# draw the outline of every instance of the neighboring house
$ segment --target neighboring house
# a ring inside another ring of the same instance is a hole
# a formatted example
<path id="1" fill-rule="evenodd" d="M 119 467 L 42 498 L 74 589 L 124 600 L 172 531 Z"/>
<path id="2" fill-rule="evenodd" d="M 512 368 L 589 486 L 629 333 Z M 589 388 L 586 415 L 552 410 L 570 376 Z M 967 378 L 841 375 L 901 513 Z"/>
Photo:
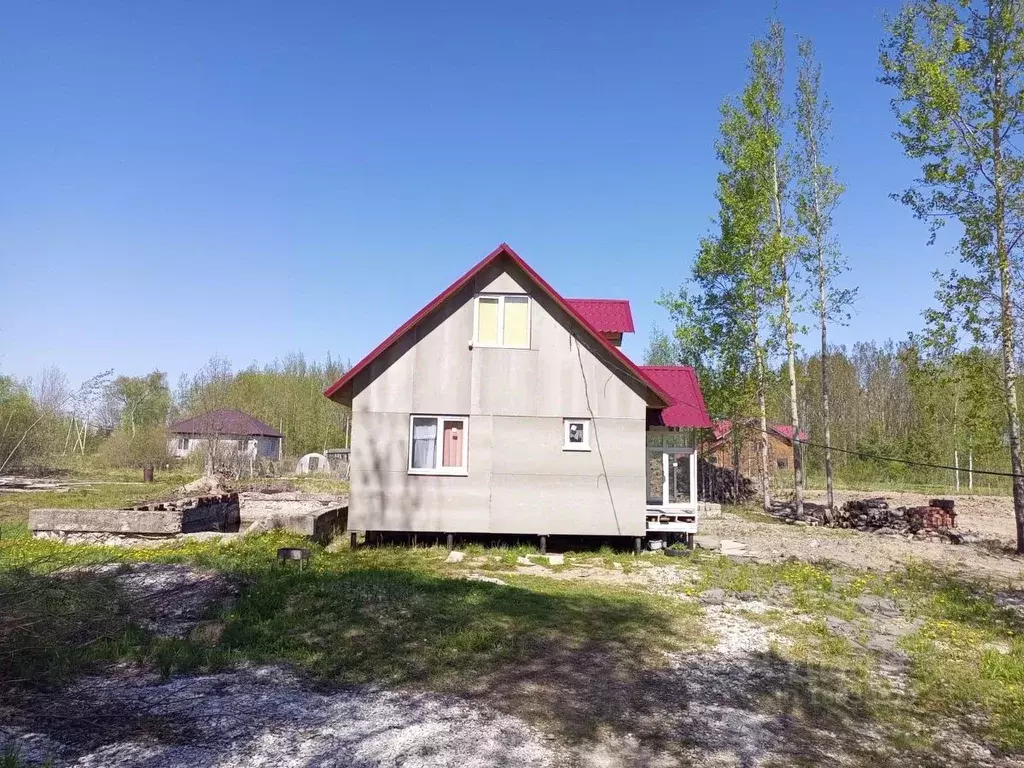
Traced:
<path id="1" fill-rule="evenodd" d="M 419 311 L 326 391 L 326 396 L 352 408 L 349 525 L 368 532 L 409 532 L 624 536 L 642 537 L 681 512 L 693 521 L 696 510 L 696 429 L 711 426 L 698 383 L 690 367 L 638 367 L 617 348 L 623 333 L 634 330 L 628 301 L 566 300 L 515 253 L 503 244 Z M 659 529 L 692 532 L 692 527 Z"/>
<path id="2" fill-rule="evenodd" d="M 282 458 L 283 440 L 282 433 L 249 414 L 236 410 L 216 410 L 171 425 L 168 430 L 171 434 L 169 445 L 171 454 L 176 457 L 185 457 L 198 450 L 207 454 L 214 445 L 216 455 L 248 454 L 276 460 Z"/>
<path id="3" fill-rule="evenodd" d="M 700 445 L 700 456 L 710 463 L 729 468 L 733 468 L 736 461 L 736 442 L 733 436 L 733 423 L 727 419 L 713 423 L 711 439 Z M 751 478 L 760 477 L 760 457 L 761 433 L 759 421 L 751 419 L 744 422 L 739 437 L 738 463 L 741 474 Z M 769 471 L 773 474 L 792 471 L 793 441 L 793 430 L 791 425 L 768 424 Z M 798 439 L 806 441 L 809 436 L 802 430 Z"/>

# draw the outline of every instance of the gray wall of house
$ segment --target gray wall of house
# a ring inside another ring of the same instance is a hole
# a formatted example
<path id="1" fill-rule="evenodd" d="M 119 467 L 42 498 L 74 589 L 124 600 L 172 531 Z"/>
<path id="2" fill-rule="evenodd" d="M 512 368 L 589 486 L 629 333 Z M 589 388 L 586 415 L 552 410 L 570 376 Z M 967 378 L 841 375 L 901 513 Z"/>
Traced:
<path id="1" fill-rule="evenodd" d="M 174 434 L 168 441 L 169 452 L 173 457 L 182 458 L 198 452 L 206 453 L 209 449 L 209 441 L 216 440 L 216 453 L 223 455 L 255 451 L 257 456 L 276 460 L 282 457 L 282 438 L 268 436 L 220 435 L 215 438 L 207 435 L 196 435 Z M 187 445 L 183 448 L 183 440 L 187 440 Z"/>
<path id="2" fill-rule="evenodd" d="M 512 267 L 494 265 L 358 375 L 354 381 L 349 525 L 356 530 L 371 530 L 640 536 L 645 533 L 645 388 L 627 372 L 581 328 L 544 295 L 523 288 L 532 284 Z M 428 476 L 408 474 L 410 414 L 468 416 L 468 476 Z M 531 294 L 531 349 L 472 348 L 474 296 L 482 292 Z M 563 418 L 592 418 L 591 452 L 563 451 Z"/>

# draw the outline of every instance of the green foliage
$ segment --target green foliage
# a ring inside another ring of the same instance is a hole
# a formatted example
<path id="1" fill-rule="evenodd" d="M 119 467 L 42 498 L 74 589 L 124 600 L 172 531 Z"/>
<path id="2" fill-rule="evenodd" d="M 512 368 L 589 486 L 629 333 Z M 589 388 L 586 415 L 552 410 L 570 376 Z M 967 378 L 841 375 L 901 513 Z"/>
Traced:
<path id="1" fill-rule="evenodd" d="M 106 417 L 111 427 L 119 427 L 134 440 L 139 431 L 165 425 L 171 402 L 170 392 L 165 372 L 154 371 L 146 376 L 119 376 L 107 386 L 105 394 Z"/>
<path id="2" fill-rule="evenodd" d="M 645 365 L 673 365 L 678 363 L 679 353 L 671 338 L 655 324 L 651 330 L 648 345 L 644 352 L 643 359 Z"/>
<path id="3" fill-rule="evenodd" d="M 37 406 L 32 397 L 27 385 L 9 376 L 0 376 L 0 464 L 10 457 L 10 463 L 15 466 L 31 463 L 43 452 L 48 440 L 48 430 L 32 429 L 45 415 Z"/>
<path id="4" fill-rule="evenodd" d="M 797 151 L 795 157 L 797 187 L 794 204 L 797 220 L 806 237 L 801 257 L 814 285 L 818 289 L 812 307 L 822 326 L 830 320 L 844 320 L 857 291 L 839 287 L 835 281 L 847 268 L 832 231 L 834 214 L 845 188 L 837 179 L 835 169 L 825 162 L 825 152 L 831 133 L 831 102 L 822 92 L 820 64 L 815 60 L 811 40 L 801 40 L 798 48 L 801 62 L 798 74 L 796 112 Z"/>
<path id="5" fill-rule="evenodd" d="M 162 466 L 168 461 L 168 434 L 162 425 L 154 425 L 136 429 L 134 436 L 129 430 L 117 428 L 97 449 L 96 459 L 101 465 L 109 467 L 142 467 L 147 465 Z"/>

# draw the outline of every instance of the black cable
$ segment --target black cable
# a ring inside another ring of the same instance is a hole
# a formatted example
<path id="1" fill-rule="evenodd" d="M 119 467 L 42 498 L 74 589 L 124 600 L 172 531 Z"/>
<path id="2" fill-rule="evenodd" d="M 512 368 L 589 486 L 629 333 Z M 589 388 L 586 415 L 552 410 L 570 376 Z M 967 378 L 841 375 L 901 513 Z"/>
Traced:
<path id="1" fill-rule="evenodd" d="M 958 467 L 884 456 L 831 446 L 827 446 L 807 440 L 802 440 L 794 435 L 793 441 L 801 445 L 830 450 L 873 460 L 893 462 L 914 466 L 955 471 L 972 472 L 976 474 L 1012 478 L 1022 478 L 1024 475 L 1016 475 L 1011 472 L 1005 472 L 993 470 L 985 470 L 974 468 L 970 469 L 962 467 Z M 743 425 L 743 429 L 772 434 L 781 435 L 777 430 L 763 430 L 755 425 Z"/>

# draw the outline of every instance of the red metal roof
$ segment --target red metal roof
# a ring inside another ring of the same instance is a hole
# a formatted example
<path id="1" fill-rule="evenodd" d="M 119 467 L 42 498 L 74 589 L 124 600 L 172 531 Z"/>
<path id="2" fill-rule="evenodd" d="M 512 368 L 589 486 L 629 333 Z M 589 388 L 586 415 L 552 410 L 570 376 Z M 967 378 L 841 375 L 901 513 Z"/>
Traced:
<path id="1" fill-rule="evenodd" d="M 575 319 L 628 373 L 636 377 L 663 406 L 670 406 L 674 400 L 662 387 L 651 379 L 634 363 L 609 341 L 576 309 L 557 292 L 517 254 L 507 244 L 503 243 L 409 319 L 323 393 L 332 400 L 345 387 L 351 384 L 355 377 L 373 361 L 432 312 L 454 295 L 484 269 L 501 258 L 507 258 L 533 281 L 535 285 L 571 317 Z"/>
<path id="2" fill-rule="evenodd" d="M 567 303 L 571 306 L 597 330 L 603 333 L 634 333 L 634 326 L 629 301 L 622 299 L 566 299 Z"/>
<path id="3" fill-rule="evenodd" d="M 715 440 L 719 440 L 729 434 L 732 429 L 732 422 L 729 420 L 720 420 L 713 423 L 713 436 Z M 792 442 L 792 438 L 793 430 L 791 425 L 777 424 L 769 424 L 769 430 L 773 431 L 783 438 Z M 808 435 L 805 431 L 801 430 L 798 437 L 802 441 L 808 440 Z"/>
<path id="4" fill-rule="evenodd" d="M 169 432 L 177 434 L 202 435 L 229 435 L 283 437 L 282 433 L 252 416 L 239 410 L 224 409 L 213 411 L 173 424 L 168 428 Z"/>
<path id="5" fill-rule="evenodd" d="M 670 394 L 673 400 L 671 406 L 661 411 L 661 424 L 668 427 L 682 427 L 707 428 L 712 426 L 696 375 L 690 366 L 639 366 L 643 372 Z"/>

